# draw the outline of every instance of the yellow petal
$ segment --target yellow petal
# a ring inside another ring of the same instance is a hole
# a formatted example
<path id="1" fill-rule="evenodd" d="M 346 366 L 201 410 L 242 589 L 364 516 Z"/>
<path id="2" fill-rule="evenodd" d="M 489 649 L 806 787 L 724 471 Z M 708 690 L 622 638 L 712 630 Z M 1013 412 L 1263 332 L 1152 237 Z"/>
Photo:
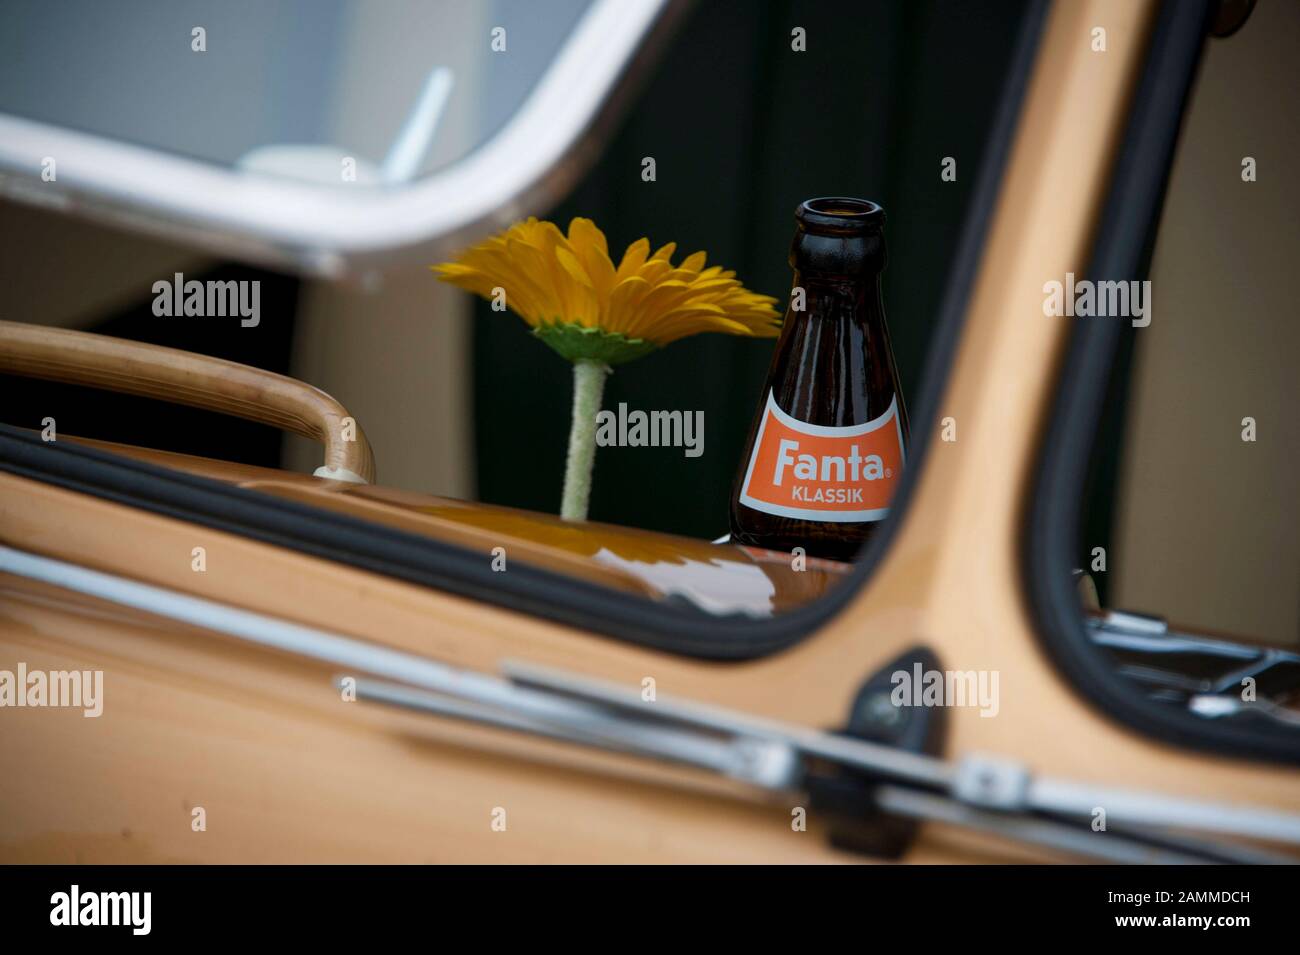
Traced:
<path id="1" fill-rule="evenodd" d="M 670 242 L 658 249 L 651 257 L 652 260 L 658 260 L 669 261 L 676 248 L 676 242 Z"/>
<path id="2" fill-rule="evenodd" d="M 582 265 L 574 254 L 565 248 L 556 248 L 556 257 L 566 271 L 574 280 L 583 285 L 590 288 L 593 283 Z"/>
<path id="3" fill-rule="evenodd" d="M 571 245 L 576 249 L 586 245 L 592 247 L 608 258 L 608 247 L 605 235 L 595 224 L 592 220 L 581 217 L 576 217 L 570 222 L 568 238 Z"/>
<path id="4" fill-rule="evenodd" d="M 608 254 L 607 244 L 605 236 L 589 219 L 576 218 L 570 223 L 569 242 L 576 258 L 581 264 L 590 284 L 602 302 L 606 301 L 615 281 L 616 273 Z"/>
<path id="5" fill-rule="evenodd" d="M 678 267 L 680 269 L 695 272 L 699 272 L 704 266 L 707 260 L 706 252 L 700 251 L 687 257 Z"/>
<path id="6" fill-rule="evenodd" d="M 648 238 L 643 237 L 627 247 L 616 274 L 618 280 L 622 280 L 635 273 L 648 258 L 650 246 Z"/>

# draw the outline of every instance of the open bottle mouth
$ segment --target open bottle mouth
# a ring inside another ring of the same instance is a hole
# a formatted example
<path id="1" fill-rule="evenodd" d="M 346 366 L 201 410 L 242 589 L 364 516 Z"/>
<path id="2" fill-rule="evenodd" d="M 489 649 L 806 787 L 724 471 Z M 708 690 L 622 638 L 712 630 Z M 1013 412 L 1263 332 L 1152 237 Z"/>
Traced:
<path id="1" fill-rule="evenodd" d="M 795 217 L 805 231 L 826 234 L 849 235 L 863 235 L 881 231 L 886 216 L 881 206 L 868 200 L 844 197 L 824 197 L 804 201 L 796 210 Z"/>

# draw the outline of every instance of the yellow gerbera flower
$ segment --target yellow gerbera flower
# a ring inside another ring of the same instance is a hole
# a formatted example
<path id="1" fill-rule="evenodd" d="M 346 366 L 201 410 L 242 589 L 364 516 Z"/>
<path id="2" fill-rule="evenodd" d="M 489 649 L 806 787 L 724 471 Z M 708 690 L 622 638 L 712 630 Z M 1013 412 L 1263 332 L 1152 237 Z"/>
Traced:
<path id="1" fill-rule="evenodd" d="M 553 223 L 530 218 L 465 251 L 457 260 L 432 267 L 442 280 L 492 300 L 504 293 L 505 304 L 523 318 L 545 342 L 569 360 L 592 359 L 613 366 L 685 337 L 702 332 L 720 332 L 749 337 L 776 337 L 781 317 L 774 307 L 776 299 L 747 290 L 730 271 L 714 266 L 705 269 L 706 253 L 697 251 L 675 266 L 670 262 L 677 246 L 671 242 L 651 254 L 648 238 L 630 244 L 616 268 L 609 255 L 606 237 L 589 218 L 573 218 L 567 238 Z"/>
<path id="2" fill-rule="evenodd" d="M 622 364 L 679 339 L 702 332 L 718 332 L 749 337 L 772 338 L 780 333 L 780 318 L 774 298 L 749 291 L 729 272 L 717 266 L 706 268 L 706 254 L 698 251 L 673 266 L 674 242 L 652 253 L 646 237 L 630 244 L 616 268 L 609 255 L 606 237 L 590 219 L 573 218 L 567 237 L 551 222 L 529 218 L 463 252 L 457 260 L 432 267 L 441 279 L 495 302 L 501 299 L 533 328 L 533 333 L 574 364 L 574 399 L 561 516 L 567 519 L 586 519 L 595 451 L 596 419 L 609 366 Z"/>

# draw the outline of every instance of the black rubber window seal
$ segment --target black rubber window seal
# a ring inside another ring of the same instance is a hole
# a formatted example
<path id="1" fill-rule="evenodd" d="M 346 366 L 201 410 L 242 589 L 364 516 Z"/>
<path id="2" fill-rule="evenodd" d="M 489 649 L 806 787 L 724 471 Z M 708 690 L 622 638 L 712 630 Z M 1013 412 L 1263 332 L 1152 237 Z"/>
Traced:
<path id="1" fill-rule="evenodd" d="M 512 563 L 509 574 L 494 573 L 484 554 L 347 516 L 66 442 L 45 442 L 30 432 L 0 424 L 0 470 L 202 526 L 228 532 L 416 584 L 432 587 L 669 653 L 696 658 L 733 661 L 760 658 L 790 648 L 835 616 L 863 586 L 891 543 L 923 469 L 932 427 L 914 431 L 908 468 L 894 499 L 894 514 L 868 546 L 845 582 L 817 601 L 762 620 L 743 615 L 714 615 L 687 604 L 629 595 L 523 563 Z M 1019 35 L 965 222 L 922 380 L 917 421 L 933 420 L 950 370 L 1036 56 L 1048 2 L 1036 0 L 1029 7 Z"/>
<path id="2" fill-rule="evenodd" d="M 1060 383 L 1043 440 L 1025 524 L 1022 576 L 1039 637 L 1051 659 L 1088 703 L 1122 726 L 1179 746 L 1233 756 L 1300 764 L 1300 734 L 1257 717 L 1208 720 L 1149 699 L 1116 672 L 1115 666 L 1089 638 L 1072 572 L 1080 531 L 1080 513 L 1091 454 L 1121 333 L 1120 319 L 1076 319 L 1061 370 Z M 1092 253 L 1088 277 L 1093 280 L 1145 279 L 1180 128 L 1216 3 L 1203 1 L 1171 2 L 1162 5 L 1130 112 Z"/>

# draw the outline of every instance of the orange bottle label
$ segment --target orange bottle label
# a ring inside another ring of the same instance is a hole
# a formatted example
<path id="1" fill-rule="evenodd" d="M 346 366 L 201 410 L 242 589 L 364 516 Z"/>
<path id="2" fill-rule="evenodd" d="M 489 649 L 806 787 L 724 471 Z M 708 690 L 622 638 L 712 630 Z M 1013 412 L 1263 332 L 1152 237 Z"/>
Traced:
<path id="1" fill-rule="evenodd" d="M 775 515 L 824 522 L 870 522 L 884 519 L 904 464 L 903 437 L 896 396 L 885 413 L 866 423 L 844 427 L 817 426 L 794 419 L 778 407 L 770 391 L 741 489 L 739 502 L 753 509 Z"/>

